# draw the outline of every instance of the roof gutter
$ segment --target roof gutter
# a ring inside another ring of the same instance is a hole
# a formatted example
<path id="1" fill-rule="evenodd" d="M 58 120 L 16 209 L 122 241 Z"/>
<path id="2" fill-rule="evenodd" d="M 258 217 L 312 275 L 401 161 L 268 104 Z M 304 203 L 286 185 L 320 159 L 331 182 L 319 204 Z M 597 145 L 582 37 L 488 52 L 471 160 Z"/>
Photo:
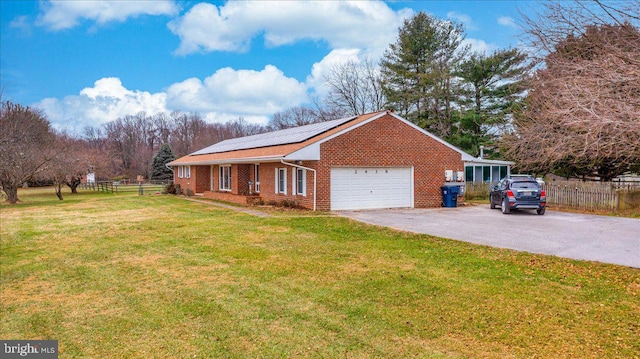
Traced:
<path id="1" fill-rule="evenodd" d="M 213 160 L 204 160 L 198 161 L 194 160 L 167 164 L 170 166 L 203 165 L 230 164 L 231 163 L 237 164 L 242 163 L 250 163 L 248 164 L 259 162 L 278 162 L 284 157 L 280 155 L 278 156 L 250 157 L 246 158 L 233 158 Z"/>
<path id="2" fill-rule="evenodd" d="M 311 168 L 283 161 L 285 160 L 283 159 L 279 160 L 282 164 L 297 168 L 299 168 L 313 172 L 314 179 L 313 190 L 313 211 L 316 211 L 316 203 L 317 193 L 316 188 L 317 190 L 317 175 L 316 170 Z"/>

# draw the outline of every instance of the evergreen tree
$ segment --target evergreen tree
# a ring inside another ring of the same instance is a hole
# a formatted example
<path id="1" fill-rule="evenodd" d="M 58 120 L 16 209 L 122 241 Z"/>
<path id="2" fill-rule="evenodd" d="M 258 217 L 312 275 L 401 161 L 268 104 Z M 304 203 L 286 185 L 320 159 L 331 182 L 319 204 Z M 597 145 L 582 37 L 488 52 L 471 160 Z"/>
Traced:
<path id="1" fill-rule="evenodd" d="M 524 80 L 531 67 L 526 61 L 527 56 L 516 49 L 497 51 L 490 55 L 475 53 L 470 56 L 459 65 L 456 74 L 460 80 L 461 89 L 460 96 L 458 100 L 461 111 L 457 123 L 457 129 L 448 140 L 469 153 L 479 155 L 479 146 L 491 147 L 496 139 L 502 134 L 502 127 L 509 124 L 512 115 L 523 98 L 525 89 Z"/>
<path id="2" fill-rule="evenodd" d="M 389 46 L 381 62 L 381 68 L 383 87 L 389 105 L 402 116 L 437 135 L 446 138 L 451 134 L 453 119 L 456 84 L 454 80 L 454 67 L 465 56 L 466 48 L 461 44 L 464 37 L 462 26 L 450 20 L 442 20 L 420 11 L 412 18 L 406 20 L 400 29 L 397 41 Z"/>
<path id="3" fill-rule="evenodd" d="M 152 172 L 151 180 L 159 180 L 164 181 L 173 179 L 173 173 L 170 169 L 166 167 L 166 164 L 176 159 L 176 157 L 168 144 L 163 144 L 160 149 L 158 153 L 153 159 Z"/>

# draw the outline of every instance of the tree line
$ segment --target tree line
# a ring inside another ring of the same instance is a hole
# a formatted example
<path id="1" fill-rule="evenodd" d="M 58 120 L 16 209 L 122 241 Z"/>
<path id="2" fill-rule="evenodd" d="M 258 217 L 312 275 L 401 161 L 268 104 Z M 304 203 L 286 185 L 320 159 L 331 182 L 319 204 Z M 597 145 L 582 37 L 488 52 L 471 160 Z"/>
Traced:
<path id="1" fill-rule="evenodd" d="M 56 184 L 59 198 L 61 184 L 67 184 L 74 190 L 79 177 L 90 169 L 105 178 L 160 177 L 153 163 L 162 152 L 162 158 L 180 157 L 222 140 L 391 108 L 408 120 L 477 157 L 482 146 L 491 158 L 514 160 L 519 170 L 543 174 L 551 172 L 566 176 L 609 180 L 625 172 L 640 170 L 640 9 L 636 2 L 606 3 L 595 0 L 591 2 L 546 2 L 536 15 L 523 15 L 530 53 L 516 49 L 501 49 L 488 54 L 473 52 L 464 43 L 465 32 L 461 24 L 420 12 L 405 21 L 398 31 L 398 35 L 378 63 L 370 59 L 336 64 L 323 78 L 329 94 L 311 107 L 293 107 L 277 113 L 264 125 L 248 123 L 241 118 L 225 123 L 208 123 L 197 113 L 170 112 L 151 115 L 140 113 L 118 118 L 99 127 L 88 127 L 80 137 L 52 130 L 43 112 L 2 100 L 0 184 L 10 202 L 18 197 L 13 190 L 26 181 L 45 178 Z"/>
<path id="2" fill-rule="evenodd" d="M 314 109 L 305 107 L 294 107 L 278 113 L 265 125 L 250 123 L 241 118 L 224 123 L 208 123 L 197 113 L 185 113 L 178 111 L 148 115 L 144 112 L 118 118 L 99 127 L 86 127 L 81 135 L 71 135 L 66 132 L 53 130 L 43 111 L 3 100 L 0 111 L 0 184 L 8 201 L 14 204 L 17 200 L 17 189 L 25 183 L 42 183 L 55 185 L 57 196 L 62 199 L 61 189 L 65 184 L 75 193 L 83 175 L 93 171 L 99 179 L 128 179 L 140 176 L 146 179 L 168 180 L 165 163 L 226 139 L 246 136 L 333 119 L 345 115 L 339 110 Z"/>

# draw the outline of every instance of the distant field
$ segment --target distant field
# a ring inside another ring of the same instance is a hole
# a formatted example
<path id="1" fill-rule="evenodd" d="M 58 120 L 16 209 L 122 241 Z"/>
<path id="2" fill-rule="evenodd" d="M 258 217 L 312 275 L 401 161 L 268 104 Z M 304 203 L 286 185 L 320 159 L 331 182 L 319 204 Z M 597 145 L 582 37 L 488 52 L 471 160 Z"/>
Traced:
<path id="1" fill-rule="evenodd" d="M 335 358 L 452 358 L 463 357 L 480 358 L 531 357 L 554 358 L 638 358 L 640 349 L 640 270 L 483 247 L 424 235 L 414 235 L 353 222 L 343 218 L 292 211 L 273 211 L 271 218 L 261 218 L 150 191 L 125 191 L 115 194 L 84 191 L 75 196 L 65 191 L 65 201 L 58 201 L 52 189 L 29 189 L 18 192 L 22 202 L 15 206 L 0 205 L 0 300 L 0 339 L 58 339 L 61 358 L 280 358 L 284 357 Z"/>

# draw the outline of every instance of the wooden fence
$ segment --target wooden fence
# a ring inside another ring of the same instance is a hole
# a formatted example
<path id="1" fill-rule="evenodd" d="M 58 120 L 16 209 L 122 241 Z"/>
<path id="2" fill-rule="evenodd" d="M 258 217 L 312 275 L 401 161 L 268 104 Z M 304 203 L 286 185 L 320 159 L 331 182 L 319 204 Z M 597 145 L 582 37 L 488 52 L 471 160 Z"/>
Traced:
<path id="1" fill-rule="evenodd" d="M 561 181 L 554 181 L 543 186 L 546 192 L 547 203 L 552 206 L 559 206 L 587 210 L 619 210 L 633 208 L 640 208 L 640 182 L 611 182 L 607 183 L 595 182 Z M 467 183 L 465 186 L 465 199 L 488 199 L 489 194 L 492 184 L 486 183 Z"/>
<path id="2" fill-rule="evenodd" d="M 108 193 L 117 193 L 118 191 L 118 184 L 117 182 L 109 181 L 100 181 L 96 182 L 97 191 L 102 191 Z"/>
<path id="3" fill-rule="evenodd" d="M 635 200 L 640 192 L 640 183 L 629 183 L 613 182 L 609 183 L 591 182 L 576 182 L 568 181 L 559 182 L 555 182 L 546 184 L 542 187 L 546 190 L 547 202 L 551 205 L 555 205 L 586 210 L 618 210 L 632 208 L 639 208 Z"/>
<path id="4" fill-rule="evenodd" d="M 161 192 L 165 185 L 169 183 L 168 181 L 147 181 L 143 183 L 134 183 L 130 182 L 124 183 L 121 181 L 98 181 L 94 182 L 81 184 L 81 188 L 90 190 L 99 191 L 107 193 L 124 193 L 137 191 L 141 195 L 145 193 L 150 193 Z"/>

